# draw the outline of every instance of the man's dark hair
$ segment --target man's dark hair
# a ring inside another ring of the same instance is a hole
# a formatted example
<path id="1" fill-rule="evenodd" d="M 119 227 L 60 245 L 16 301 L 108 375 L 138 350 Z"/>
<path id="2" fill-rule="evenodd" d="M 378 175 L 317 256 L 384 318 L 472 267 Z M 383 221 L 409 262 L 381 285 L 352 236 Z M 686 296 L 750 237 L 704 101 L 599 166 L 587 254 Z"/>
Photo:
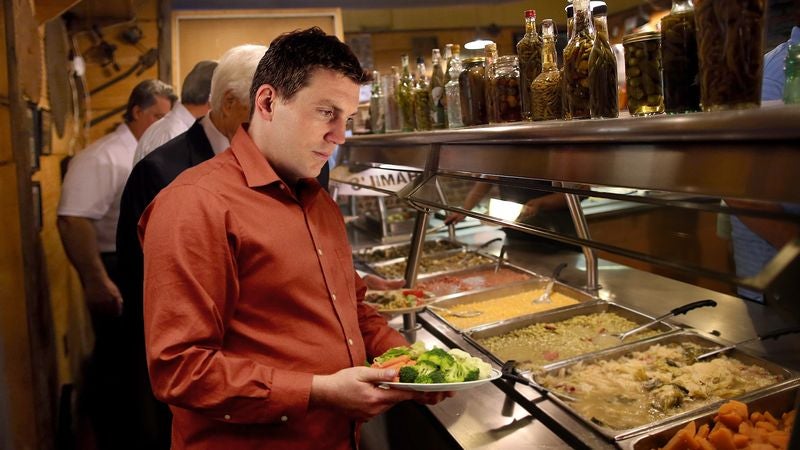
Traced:
<path id="1" fill-rule="evenodd" d="M 209 102 L 211 82 L 213 73 L 218 64 L 216 61 L 205 60 L 197 63 L 185 78 L 181 88 L 181 103 L 191 105 L 205 105 Z"/>
<path id="2" fill-rule="evenodd" d="M 151 80 L 145 80 L 137 84 L 132 91 L 129 97 L 125 112 L 123 116 L 125 123 L 130 123 L 134 120 L 133 113 L 133 109 L 136 105 L 141 109 L 145 109 L 155 104 L 159 96 L 168 98 L 172 106 L 177 99 L 177 96 L 172 86 L 158 80 L 149 79 Z"/>
<path id="3" fill-rule="evenodd" d="M 368 75 L 361 66 L 358 59 L 348 46 L 334 36 L 326 35 L 318 26 L 303 30 L 298 30 L 280 35 L 270 44 L 269 48 L 257 66 L 250 92 L 251 115 L 255 108 L 255 99 L 258 89 L 265 84 L 273 86 L 284 100 L 290 100 L 297 91 L 306 86 L 311 75 L 316 69 L 325 69 L 335 71 L 359 84 L 368 81 Z"/>

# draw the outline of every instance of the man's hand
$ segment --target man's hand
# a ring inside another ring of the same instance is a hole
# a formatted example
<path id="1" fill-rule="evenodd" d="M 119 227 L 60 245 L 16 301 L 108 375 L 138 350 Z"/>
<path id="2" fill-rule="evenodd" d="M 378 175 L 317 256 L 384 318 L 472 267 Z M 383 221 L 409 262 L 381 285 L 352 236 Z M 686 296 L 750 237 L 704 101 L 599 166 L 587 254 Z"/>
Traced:
<path id="1" fill-rule="evenodd" d="M 458 223 L 464 220 L 466 216 L 463 214 L 454 212 L 450 212 L 446 217 L 444 221 L 445 224 L 449 225 Z"/>
<path id="2" fill-rule="evenodd" d="M 451 395 L 450 393 L 424 393 L 420 392 L 378 388 L 379 383 L 393 380 L 397 373 L 395 369 L 379 369 L 364 367 L 353 367 L 341 370 L 331 375 L 315 375 L 312 382 L 311 399 L 311 404 L 339 409 L 343 414 L 358 420 L 367 420 L 380 414 L 399 402 L 409 400 L 415 400 L 422 403 L 434 404 Z"/>
<path id="3" fill-rule="evenodd" d="M 374 275 L 370 274 L 366 274 L 363 278 L 364 282 L 370 290 L 382 290 L 399 289 L 403 287 L 406 281 L 402 279 L 392 280 L 388 280 L 384 278 Z"/>
<path id="4" fill-rule="evenodd" d="M 539 199 L 532 199 L 524 204 L 516 220 L 519 222 L 523 222 L 527 219 L 534 217 L 538 214 L 541 205 L 540 204 Z"/>
<path id="5" fill-rule="evenodd" d="M 84 286 L 84 293 L 89 310 L 99 315 L 116 317 L 122 315 L 123 300 L 120 292 L 117 286 L 107 277 L 103 277 L 97 280 L 87 280 Z"/>

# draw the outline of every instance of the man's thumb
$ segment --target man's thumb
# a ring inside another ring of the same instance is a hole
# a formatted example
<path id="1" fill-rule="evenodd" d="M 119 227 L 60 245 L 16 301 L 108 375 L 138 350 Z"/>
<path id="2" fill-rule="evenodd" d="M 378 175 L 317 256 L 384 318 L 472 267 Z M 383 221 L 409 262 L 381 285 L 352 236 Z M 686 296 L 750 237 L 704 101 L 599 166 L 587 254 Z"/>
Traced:
<path id="1" fill-rule="evenodd" d="M 397 370 L 393 369 L 381 369 L 371 368 L 364 374 L 363 381 L 373 382 L 388 381 L 392 381 L 397 375 Z"/>

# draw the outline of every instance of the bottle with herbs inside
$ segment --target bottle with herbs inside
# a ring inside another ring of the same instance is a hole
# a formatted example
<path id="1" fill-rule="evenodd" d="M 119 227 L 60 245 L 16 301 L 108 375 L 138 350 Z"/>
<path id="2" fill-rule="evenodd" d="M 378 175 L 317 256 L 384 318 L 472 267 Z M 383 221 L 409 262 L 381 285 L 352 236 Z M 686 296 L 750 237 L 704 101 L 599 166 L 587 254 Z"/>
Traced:
<path id="1" fill-rule="evenodd" d="M 585 119 L 591 117 L 590 109 L 589 68 L 589 58 L 594 43 L 593 28 L 589 6 L 589 0 L 575 0 L 573 4 L 574 10 L 574 33 L 564 50 L 564 85 L 566 89 L 566 106 L 572 119 Z"/>
<path id="2" fill-rule="evenodd" d="M 618 99 L 617 66 L 616 58 L 609 42 L 607 22 L 607 5 L 603 2 L 597 2 L 592 11 L 596 35 L 589 59 L 589 78 L 590 110 L 591 118 L 618 118 Z"/>
<path id="3" fill-rule="evenodd" d="M 661 72 L 660 32 L 642 32 L 623 36 L 623 43 L 625 58 L 626 85 L 628 96 L 628 108 L 631 115 L 647 115 L 664 113 L 664 108 Z"/>
<path id="4" fill-rule="evenodd" d="M 562 118 L 565 120 L 571 120 L 572 118 L 570 111 L 566 106 L 567 102 L 566 95 L 567 89 L 565 85 L 564 70 L 563 64 L 560 69 L 561 89 L 561 100 Z M 571 40 L 574 35 L 574 8 L 571 2 L 565 7 L 565 11 L 567 19 L 567 41 Z"/>
<path id="5" fill-rule="evenodd" d="M 525 10 L 525 34 L 516 45 L 520 71 L 520 93 L 522 117 L 526 120 L 532 120 L 532 101 L 530 88 L 533 82 L 541 71 L 542 49 L 542 40 L 536 30 L 536 14 L 535 10 Z"/>
<path id="6" fill-rule="evenodd" d="M 555 44 L 555 31 L 554 24 L 551 19 L 547 19 L 542 22 L 542 37 L 543 41 L 542 62 L 542 71 L 531 84 L 532 98 L 532 117 L 534 121 L 559 119 L 562 115 L 562 106 L 561 72 L 558 67 Z"/>
<path id="7" fill-rule="evenodd" d="M 397 91 L 399 84 L 400 77 L 397 66 L 391 66 L 391 73 L 386 75 L 382 76 L 381 82 L 383 94 L 386 102 L 385 119 L 385 126 L 386 132 L 397 132 L 402 130 L 400 109 L 397 100 Z"/>
<path id="8" fill-rule="evenodd" d="M 417 57 L 417 82 L 413 92 L 413 98 L 416 126 L 415 130 L 422 131 L 432 130 L 431 114 L 432 102 L 429 82 L 427 78 L 424 57 Z"/>
<path id="9" fill-rule="evenodd" d="M 495 109 L 495 105 L 493 100 L 494 96 L 492 89 L 492 85 L 490 81 L 494 77 L 495 64 L 498 54 L 496 43 L 492 42 L 484 46 L 485 60 L 485 70 L 484 74 L 485 80 L 485 98 L 486 112 L 488 123 L 498 123 L 497 113 Z"/>
<path id="10" fill-rule="evenodd" d="M 519 121 L 522 119 L 521 114 L 521 103 L 519 99 L 522 91 L 520 88 L 520 75 L 517 56 L 510 55 L 498 57 L 496 61 L 494 73 L 490 81 L 491 87 L 493 105 L 493 109 L 496 113 L 496 118 L 498 123 Z"/>
<path id="11" fill-rule="evenodd" d="M 441 129 L 446 128 L 446 110 L 445 106 L 446 100 L 444 94 L 445 78 L 439 49 L 432 49 L 432 72 L 430 84 L 431 110 L 431 123 L 433 129 Z"/>
<path id="12" fill-rule="evenodd" d="M 413 93 L 414 85 L 414 79 L 409 68 L 409 56 L 405 54 L 401 56 L 401 73 L 400 80 L 397 91 L 397 100 L 400 111 L 401 121 L 401 127 L 402 131 L 407 132 L 414 131 L 416 125 L 414 109 Z"/>
<path id="13" fill-rule="evenodd" d="M 459 75 L 459 79 L 462 120 L 465 126 L 487 124 L 486 107 L 485 68 L 485 57 L 473 57 L 464 59 L 463 64 L 463 69 Z"/>
<path id="14" fill-rule="evenodd" d="M 369 110 L 370 116 L 370 126 L 371 132 L 376 134 L 381 133 L 385 133 L 386 129 L 385 115 L 386 105 L 381 83 L 381 79 L 379 71 L 375 70 L 372 73 L 372 86 Z"/>
<path id="15" fill-rule="evenodd" d="M 461 106 L 459 78 L 462 70 L 462 65 L 458 54 L 454 55 L 449 63 L 449 80 L 445 86 L 445 92 L 447 108 L 447 122 L 448 128 L 457 128 L 463 126 L 461 111 Z"/>
<path id="16" fill-rule="evenodd" d="M 694 0 L 694 13 L 697 35 L 701 103 L 703 111 L 709 111 L 758 107 L 760 103 L 763 57 L 762 53 L 764 17 L 766 0 Z"/>
<path id="17" fill-rule="evenodd" d="M 692 0 L 673 0 L 670 13 L 661 19 L 661 38 L 662 70 L 665 108 L 665 113 L 682 113 L 700 110 L 700 91 L 698 81 L 698 60 L 694 11 Z"/>

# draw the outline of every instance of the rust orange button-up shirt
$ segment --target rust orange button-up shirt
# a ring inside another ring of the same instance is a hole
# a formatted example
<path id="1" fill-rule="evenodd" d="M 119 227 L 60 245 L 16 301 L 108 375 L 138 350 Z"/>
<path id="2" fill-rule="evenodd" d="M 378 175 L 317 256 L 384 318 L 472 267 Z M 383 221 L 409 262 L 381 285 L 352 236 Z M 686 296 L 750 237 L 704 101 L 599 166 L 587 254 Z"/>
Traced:
<path id="1" fill-rule="evenodd" d="M 181 174 L 146 210 L 139 224 L 145 258 L 144 309 L 148 364 L 155 396 L 169 404 L 173 413 L 173 449 L 328 449 L 351 448 L 355 424 L 338 412 L 309 406 L 312 374 L 330 374 L 347 367 L 363 365 L 366 359 L 407 342 L 370 307 L 362 303 L 366 287 L 354 271 L 343 220 L 336 204 L 314 179 L 299 180 L 295 192 L 279 178 L 244 129 L 240 128 L 227 151 Z"/>

